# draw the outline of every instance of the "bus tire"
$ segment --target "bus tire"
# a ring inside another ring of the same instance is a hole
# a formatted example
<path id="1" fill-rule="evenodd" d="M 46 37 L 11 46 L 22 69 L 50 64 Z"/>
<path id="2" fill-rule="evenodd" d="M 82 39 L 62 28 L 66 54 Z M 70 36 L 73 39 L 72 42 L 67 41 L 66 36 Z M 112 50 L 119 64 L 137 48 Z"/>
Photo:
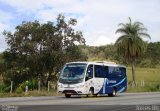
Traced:
<path id="1" fill-rule="evenodd" d="M 70 98 L 71 96 L 71 94 L 65 94 L 66 99 L 67 98 Z"/>
<path id="2" fill-rule="evenodd" d="M 93 96 L 94 94 L 94 89 L 92 88 L 90 88 L 89 93 L 89 95 Z"/>
<path id="3" fill-rule="evenodd" d="M 108 93 L 109 98 L 110 97 L 112 97 L 116 96 L 116 88 L 113 88 L 113 89 L 112 93 Z"/>

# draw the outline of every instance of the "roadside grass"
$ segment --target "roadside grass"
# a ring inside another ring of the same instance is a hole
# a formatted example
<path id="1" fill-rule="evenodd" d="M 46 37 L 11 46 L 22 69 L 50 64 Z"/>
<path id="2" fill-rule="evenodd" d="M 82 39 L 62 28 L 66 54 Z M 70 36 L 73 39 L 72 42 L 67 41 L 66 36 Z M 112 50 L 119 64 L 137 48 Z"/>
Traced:
<path id="1" fill-rule="evenodd" d="M 34 96 L 32 97 L 41 96 L 57 96 L 57 92 L 54 90 L 50 90 L 49 92 L 45 90 L 37 91 L 39 90 L 34 90 L 32 91 L 28 91 L 28 93 L 23 92 L 21 93 L 15 93 L 17 92 L 9 93 L 0 93 L 0 98 L 7 97 L 31 97 Z"/>
<path id="2" fill-rule="evenodd" d="M 127 67 L 127 76 L 129 84 L 128 83 L 128 88 L 127 92 L 147 92 L 160 91 L 160 68 L 159 66 L 155 68 L 136 68 L 135 72 L 136 82 L 137 83 L 136 87 L 132 87 L 130 83 L 131 83 L 132 79 L 132 72 L 131 67 Z M 144 80 L 144 86 L 142 85 L 143 83 Z"/>

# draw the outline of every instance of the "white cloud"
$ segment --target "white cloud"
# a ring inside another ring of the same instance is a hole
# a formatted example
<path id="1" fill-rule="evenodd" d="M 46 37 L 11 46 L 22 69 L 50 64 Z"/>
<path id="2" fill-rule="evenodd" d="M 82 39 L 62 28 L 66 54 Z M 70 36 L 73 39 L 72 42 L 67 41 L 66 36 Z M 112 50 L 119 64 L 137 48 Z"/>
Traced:
<path id="1" fill-rule="evenodd" d="M 17 10 L 21 12 L 24 11 L 34 11 L 38 9 L 43 7 L 43 0 L 33 0 L 35 1 L 31 0 L 4 0 L 6 1 L 0 0 L 7 4 L 11 6 L 16 8 Z"/>
<path id="2" fill-rule="evenodd" d="M 113 45 L 117 38 L 116 36 L 113 36 L 112 32 L 108 33 L 100 31 L 96 33 L 91 33 L 87 32 L 89 33 L 84 33 L 84 36 L 86 40 L 86 43 L 87 45 L 96 46 L 104 45 L 113 43 Z"/>
<path id="3" fill-rule="evenodd" d="M 7 47 L 7 45 L 5 41 L 5 38 L 2 33 L 3 33 L 4 30 L 10 30 L 11 28 L 12 27 L 8 24 L 10 24 L 10 20 L 14 18 L 13 17 L 7 13 L 4 12 L 0 10 L 0 18 L 1 16 L 0 21 L 0 52 L 3 52 Z"/>
<path id="4" fill-rule="evenodd" d="M 51 9 L 46 9 L 48 10 L 44 10 L 38 11 L 35 17 L 35 19 L 37 19 L 41 21 L 42 22 L 52 21 L 55 20 L 56 16 L 57 18 L 58 13 Z"/>
<path id="5" fill-rule="evenodd" d="M 27 15 L 32 15 L 33 18 L 36 19 L 40 20 L 42 22 L 51 21 L 55 20 L 55 19 L 59 13 L 64 13 L 68 17 L 73 17 L 77 18 L 78 22 L 76 29 L 80 30 L 84 32 L 84 37 L 86 38 L 87 44 L 92 45 L 103 45 L 111 43 L 114 43 L 118 36 L 115 32 L 118 27 L 116 26 L 121 22 L 127 22 L 127 17 L 132 17 L 133 21 L 141 21 L 148 28 L 148 32 L 151 36 L 152 37 L 151 41 L 160 41 L 160 38 L 157 36 L 160 36 L 160 14 L 159 12 L 160 8 L 160 4 L 159 0 L 153 0 L 155 1 L 149 0 L 33 0 L 0 0 L 0 1 L 9 5 L 15 8 L 18 14 L 19 13 Z M 10 19 L 10 17 L 6 15 L 1 15 L 4 16 L 3 21 L 8 17 L 8 22 Z M 2 23 L 2 18 L 0 18 L 0 23 Z M 12 12 L 9 12 L 9 16 L 10 14 Z M 11 15 L 14 16 L 14 14 Z"/>
<path id="6" fill-rule="evenodd" d="M 13 18 L 10 14 L 0 10 L 0 22 L 3 23 L 7 23 Z"/>
<path id="7" fill-rule="evenodd" d="M 7 45 L 5 41 L 5 38 L 2 33 L 5 29 L 9 29 L 9 26 L 5 25 L 7 24 L 0 23 L 0 52 L 3 52 L 7 47 Z"/>
<path id="8" fill-rule="evenodd" d="M 95 37 L 98 38 L 94 41 L 93 42 L 91 45 L 97 46 L 104 45 L 112 43 L 114 43 L 114 40 L 108 36 L 108 37 L 105 35 L 100 35 Z"/>
<path id="9" fill-rule="evenodd" d="M 3 23 L 0 23 L 0 32 L 2 33 L 4 30 L 9 28 L 10 27 Z"/>

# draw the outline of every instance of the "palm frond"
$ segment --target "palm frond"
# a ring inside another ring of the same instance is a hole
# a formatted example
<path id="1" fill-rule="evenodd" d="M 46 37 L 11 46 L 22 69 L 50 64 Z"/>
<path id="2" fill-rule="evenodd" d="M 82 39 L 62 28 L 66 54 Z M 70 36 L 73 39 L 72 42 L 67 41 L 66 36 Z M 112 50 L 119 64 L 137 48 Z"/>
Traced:
<path id="1" fill-rule="evenodd" d="M 138 21 L 137 21 L 135 22 L 133 23 L 135 24 L 139 24 L 137 25 L 143 26 L 143 23 L 142 23 Z"/>
<path id="2" fill-rule="evenodd" d="M 115 33 L 117 33 L 128 34 L 127 30 L 124 29 L 124 28 L 121 28 L 117 29 Z"/>
<path id="3" fill-rule="evenodd" d="M 121 27 L 117 29 L 115 33 L 119 33 L 122 35 L 116 40 L 115 45 L 117 46 L 117 50 L 119 54 L 124 55 L 122 56 L 128 60 L 131 60 L 132 61 L 136 59 L 138 57 L 142 55 L 145 49 L 145 43 L 142 38 L 145 37 L 150 38 L 150 35 L 146 33 L 147 31 L 148 30 L 144 27 L 143 23 L 139 22 L 135 21 L 137 22 L 132 22 L 131 18 L 129 16 L 129 22 L 125 24 L 124 23 L 120 23 L 119 26 L 121 26 Z"/>
<path id="4" fill-rule="evenodd" d="M 139 32 L 139 35 L 144 37 L 147 38 L 151 39 L 151 36 L 149 34 L 141 32 L 140 34 Z"/>
<path id="5" fill-rule="evenodd" d="M 133 24 L 132 23 L 131 17 L 127 18 L 129 19 L 129 24 Z"/>

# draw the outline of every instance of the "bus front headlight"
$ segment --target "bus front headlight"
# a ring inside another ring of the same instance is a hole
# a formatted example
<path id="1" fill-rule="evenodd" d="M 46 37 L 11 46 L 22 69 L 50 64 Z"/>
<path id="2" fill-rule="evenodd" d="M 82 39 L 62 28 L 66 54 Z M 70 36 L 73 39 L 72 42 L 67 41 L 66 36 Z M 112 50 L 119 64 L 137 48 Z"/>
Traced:
<path id="1" fill-rule="evenodd" d="M 58 88 L 63 88 L 63 85 L 62 84 L 58 84 Z"/>
<path id="2" fill-rule="evenodd" d="M 78 85 L 77 88 L 83 88 L 85 86 L 83 85 Z"/>

